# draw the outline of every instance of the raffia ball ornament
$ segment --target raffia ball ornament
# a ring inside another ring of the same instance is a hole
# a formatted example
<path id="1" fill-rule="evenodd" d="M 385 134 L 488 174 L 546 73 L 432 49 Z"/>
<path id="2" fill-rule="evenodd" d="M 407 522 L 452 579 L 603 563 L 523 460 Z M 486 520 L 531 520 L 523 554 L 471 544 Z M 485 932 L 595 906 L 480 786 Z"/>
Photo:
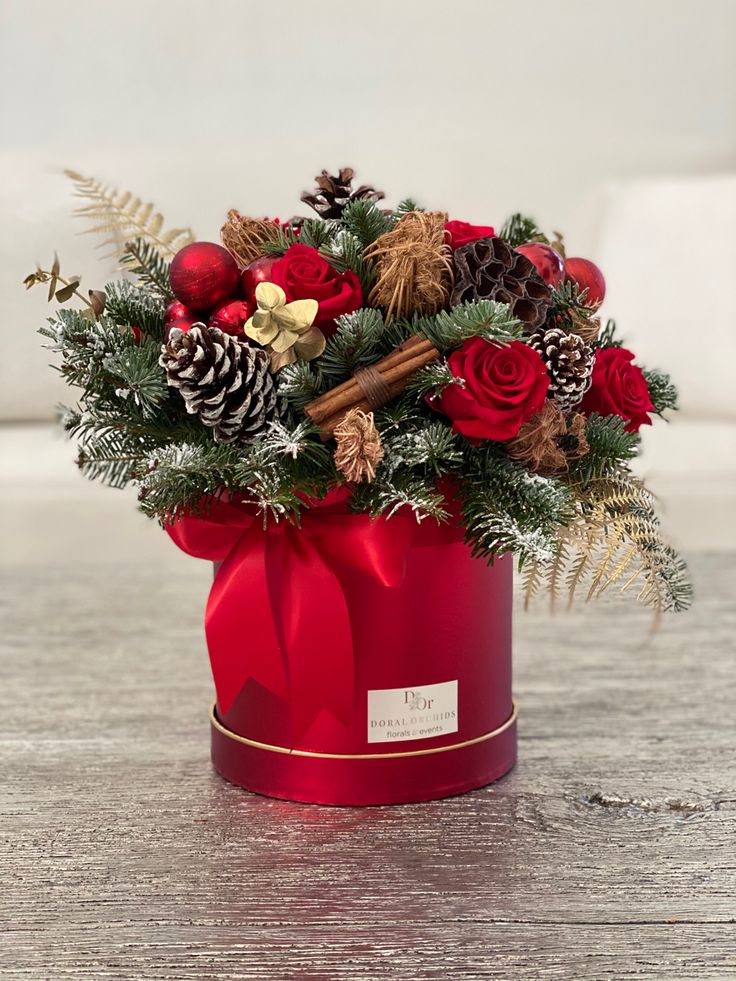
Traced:
<path id="1" fill-rule="evenodd" d="M 187 412 L 197 416 L 202 424 L 212 429 L 215 441 L 221 443 L 250 442 L 261 436 L 269 423 L 279 416 L 278 402 L 266 352 L 253 347 L 237 338 L 202 323 L 197 323 L 185 332 L 173 325 L 161 350 L 159 364 L 166 370 L 168 385 L 178 389 L 185 403 Z"/>
<path id="2" fill-rule="evenodd" d="M 403 215 L 392 230 L 378 237 L 365 251 L 364 256 L 375 264 L 376 280 L 369 298 L 369 304 L 385 309 L 386 318 L 408 316 L 414 313 L 435 313 L 445 305 L 452 285 L 453 270 L 451 249 L 447 243 L 444 229 L 448 214 L 441 212 L 414 212 Z"/>
<path id="3" fill-rule="evenodd" d="M 552 299 L 552 293 L 529 258 L 513 249 L 499 237 L 493 236 L 468 243 L 454 252 L 455 274 L 455 283 L 451 298 L 452 305 L 486 299 L 508 304 L 514 317 L 521 321 L 529 332 L 544 324 Z"/>
<path id="4" fill-rule="evenodd" d="M 312 298 L 286 302 L 286 294 L 282 288 L 270 282 L 262 282 L 256 287 L 255 294 L 257 309 L 245 325 L 244 333 L 263 347 L 268 348 L 270 352 L 271 371 L 275 372 L 298 359 L 311 360 L 321 355 L 325 348 L 326 340 L 321 331 L 313 325 L 318 309 L 318 302 Z"/>
<path id="5" fill-rule="evenodd" d="M 547 398 L 541 411 L 523 425 L 516 437 L 505 444 L 510 457 L 528 466 L 532 472 L 547 476 L 561 475 L 568 471 L 570 462 L 584 457 L 589 451 L 589 445 L 585 437 L 585 417 L 579 413 L 567 418 L 556 402 Z"/>
<path id="6" fill-rule="evenodd" d="M 375 426 L 373 412 L 366 413 L 358 409 L 351 409 L 334 431 L 337 446 L 334 457 L 336 468 L 351 482 L 371 482 L 375 479 L 376 468 L 383 458 L 384 454 L 379 433 Z"/>
<path id="7" fill-rule="evenodd" d="M 234 208 L 228 212 L 227 218 L 221 229 L 221 240 L 223 245 L 230 253 L 236 261 L 241 270 L 263 255 L 263 249 L 266 244 L 277 239 L 279 227 L 275 222 L 267 219 L 259 219 L 240 215 Z"/>

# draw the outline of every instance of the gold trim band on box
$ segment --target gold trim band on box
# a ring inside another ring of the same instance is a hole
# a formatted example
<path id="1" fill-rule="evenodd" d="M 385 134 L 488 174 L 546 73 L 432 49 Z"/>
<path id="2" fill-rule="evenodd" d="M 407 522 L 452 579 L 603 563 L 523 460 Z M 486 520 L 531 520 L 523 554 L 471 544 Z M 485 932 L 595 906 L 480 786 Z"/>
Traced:
<path id="1" fill-rule="evenodd" d="M 348 754 L 330 753 L 293 749 L 252 740 L 235 733 L 223 726 L 216 714 L 216 705 L 213 705 L 210 716 L 211 722 L 218 732 L 230 739 L 253 748 L 282 754 L 305 757 L 328 759 L 355 760 L 360 759 L 379 759 L 424 756 L 463 748 L 495 738 L 505 732 L 517 721 L 517 704 L 512 700 L 512 712 L 509 718 L 498 728 L 474 738 L 458 743 L 419 750 L 381 753 Z"/>

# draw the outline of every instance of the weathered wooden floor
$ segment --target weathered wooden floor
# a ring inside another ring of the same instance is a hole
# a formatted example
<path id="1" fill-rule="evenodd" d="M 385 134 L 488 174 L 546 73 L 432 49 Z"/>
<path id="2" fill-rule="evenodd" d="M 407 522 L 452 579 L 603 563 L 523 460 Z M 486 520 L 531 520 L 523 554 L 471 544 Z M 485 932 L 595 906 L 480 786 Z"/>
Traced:
<path id="1" fill-rule="evenodd" d="M 617 601 L 550 618 L 543 606 L 516 620 L 516 694 L 520 708 L 520 764 L 506 779 L 488 789 L 449 801 L 395 808 L 347 810 L 283 803 L 249 795 L 221 781 L 209 768 L 207 712 L 211 694 L 200 626 L 208 575 L 205 565 L 174 554 L 166 564 L 23 565 L 6 571 L 0 599 L 2 613 L 0 922 L 2 981 L 209 979 L 463 981 L 551 979 L 644 979 L 733 981 L 736 976 L 736 678 L 733 556 L 699 555 L 693 561 L 699 597 L 692 614 L 668 620 L 653 641 L 648 640 L 649 614 Z"/>

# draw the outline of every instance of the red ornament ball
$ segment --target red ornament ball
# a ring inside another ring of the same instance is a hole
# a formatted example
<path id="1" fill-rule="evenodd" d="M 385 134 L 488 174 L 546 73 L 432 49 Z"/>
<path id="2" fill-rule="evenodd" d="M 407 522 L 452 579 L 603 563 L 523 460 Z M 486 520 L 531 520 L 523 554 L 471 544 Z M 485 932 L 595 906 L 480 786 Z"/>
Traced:
<path id="1" fill-rule="evenodd" d="M 565 281 L 575 283 L 582 292 L 583 288 L 588 290 L 586 300 L 589 305 L 598 305 L 603 301 L 606 291 L 606 284 L 603 274 L 596 264 L 586 258 L 573 257 L 565 260 Z"/>
<path id="2" fill-rule="evenodd" d="M 201 319 L 191 315 L 189 316 L 181 317 L 174 320 L 166 325 L 166 337 L 175 328 L 179 329 L 185 334 L 194 324 L 203 322 Z"/>
<path id="3" fill-rule="evenodd" d="M 219 329 L 225 333 L 233 335 L 241 335 L 245 324 L 255 312 L 255 304 L 245 300 L 236 298 L 223 301 L 215 307 L 208 319 L 208 325 Z"/>
<path id="4" fill-rule="evenodd" d="M 547 243 L 530 242 L 516 247 L 516 251 L 524 255 L 531 261 L 546 284 L 554 287 L 559 286 L 562 281 L 565 270 L 565 264 L 561 255 Z"/>
<path id="5" fill-rule="evenodd" d="M 207 242 L 195 242 L 183 248 L 177 253 L 172 261 L 169 273 L 170 286 L 177 299 L 192 311 L 201 311 L 209 309 L 220 301 L 233 294 L 238 282 L 238 268 L 234 259 L 227 250 L 218 244 Z"/>
<path id="6" fill-rule="evenodd" d="M 191 316 L 191 310 L 179 300 L 173 300 L 165 307 L 165 322 L 167 325 L 180 318 Z"/>
<path id="7" fill-rule="evenodd" d="M 255 289 L 259 283 L 270 281 L 271 271 L 279 256 L 274 255 L 272 256 L 263 256 L 255 260 L 245 267 L 240 280 L 240 287 L 242 296 L 247 300 L 253 301 L 255 294 Z"/>
<path id="8" fill-rule="evenodd" d="M 136 345 L 140 345 L 142 337 L 142 333 L 140 329 L 137 325 L 131 325 L 130 329 L 134 337 Z"/>

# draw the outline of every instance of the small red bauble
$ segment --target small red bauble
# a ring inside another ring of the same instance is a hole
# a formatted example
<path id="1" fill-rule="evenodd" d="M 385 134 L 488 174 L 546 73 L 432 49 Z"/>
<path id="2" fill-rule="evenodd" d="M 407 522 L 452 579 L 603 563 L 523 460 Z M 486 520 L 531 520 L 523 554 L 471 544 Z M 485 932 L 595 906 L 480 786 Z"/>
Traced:
<path id="1" fill-rule="evenodd" d="M 135 325 L 131 325 L 130 329 L 133 334 L 136 345 L 140 345 L 142 337 L 142 333 L 139 327 Z"/>
<path id="2" fill-rule="evenodd" d="M 229 252 L 218 244 L 207 242 L 195 242 L 183 248 L 177 253 L 172 261 L 169 273 L 171 289 L 178 300 L 194 311 L 202 311 L 210 308 L 220 301 L 233 294 L 236 288 L 239 274 L 237 264 Z"/>
<path id="3" fill-rule="evenodd" d="M 263 256 L 255 260 L 246 266 L 241 276 L 240 283 L 241 294 L 247 300 L 253 301 L 255 294 L 255 289 L 259 283 L 269 281 L 272 268 L 280 256 L 274 255 L 272 256 Z"/>
<path id="4" fill-rule="evenodd" d="M 562 281 L 565 270 L 565 264 L 561 255 L 547 243 L 530 242 L 516 247 L 516 251 L 524 255 L 531 261 L 546 284 L 554 287 L 559 286 Z"/>
<path id="5" fill-rule="evenodd" d="M 166 336 L 168 337 L 170 331 L 176 328 L 185 333 L 196 323 L 202 323 L 201 319 L 191 315 L 189 316 L 181 317 L 173 321 L 166 325 Z"/>
<path id="6" fill-rule="evenodd" d="M 255 312 L 255 304 L 243 299 L 228 299 L 217 305 L 209 316 L 208 323 L 209 327 L 215 327 L 226 333 L 234 335 L 241 335 L 245 324 Z"/>
<path id="7" fill-rule="evenodd" d="M 168 324 L 179 318 L 191 316 L 191 310 L 179 300 L 173 300 L 165 307 L 165 323 Z"/>
<path id="8" fill-rule="evenodd" d="M 599 305 L 605 297 L 606 287 L 604 276 L 596 264 L 586 258 L 573 257 L 565 260 L 565 280 L 576 284 L 580 290 L 588 289 L 586 300 L 589 305 Z"/>

